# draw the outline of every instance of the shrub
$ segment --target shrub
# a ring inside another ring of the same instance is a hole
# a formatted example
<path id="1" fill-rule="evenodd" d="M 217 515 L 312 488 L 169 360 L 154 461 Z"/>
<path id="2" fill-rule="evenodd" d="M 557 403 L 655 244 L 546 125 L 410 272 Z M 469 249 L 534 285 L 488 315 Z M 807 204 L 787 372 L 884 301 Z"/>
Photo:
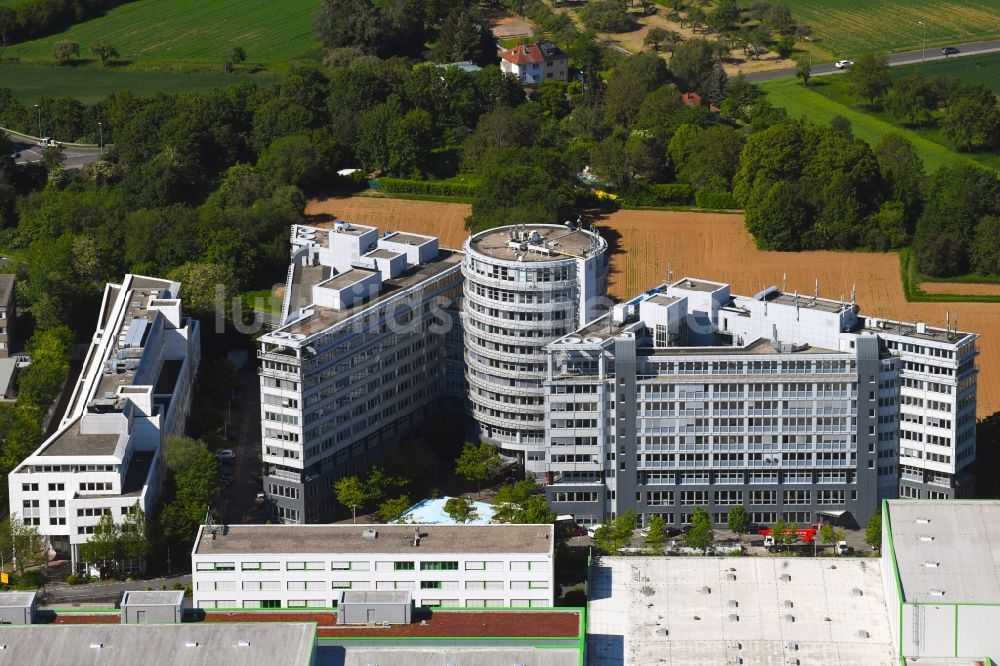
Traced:
<path id="1" fill-rule="evenodd" d="M 654 184 L 649 186 L 649 191 L 655 198 L 663 203 L 670 204 L 685 204 L 689 203 L 693 195 L 693 189 L 689 184 L 683 183 L 670 183 L 668 184 Z"/>
<path id="2" fill-rule="evenodd" d="M 30 570 L 24 572 L 20 577 L 18 581 L 18 587 L 22 589 L 36 589 L 42 587 L 45 583 L 45 579 L 42 573 L 37 570 Z"/>
<path id="3" fill-rule="evenodd" d="M 703 188 L 697 191 L 695 196 L 696 204 L 699 208 L 714 209 L 731 209 L 740 208 L 732 192 L 712 190 Z"/>
<path id="4" fill-rule="evenodd" d="M 193 596 L 193 589 L 191 584 L 186 584 L 183 589 L 184 589 L 184 595 L 185 597 L 189 597 Z"/>
<path id="5" fill-rule="evenodd" d="M 440 196 L 450 196 L 471 197 L 475 196 L 479 188 L 476 183 L 462 183 L 442 181 L 428 181 L 385 177 L 379 178 L 377 182 L 380 190 L 389 193 L 398 193 L 421 194 Z"/>
<path id="6" fill-rule="evenodd" d="M 66 579 L 66 583 L 69 585 L 77 585 L 79 582 L 78 577 L 74 574 L 69 574 Z"/>

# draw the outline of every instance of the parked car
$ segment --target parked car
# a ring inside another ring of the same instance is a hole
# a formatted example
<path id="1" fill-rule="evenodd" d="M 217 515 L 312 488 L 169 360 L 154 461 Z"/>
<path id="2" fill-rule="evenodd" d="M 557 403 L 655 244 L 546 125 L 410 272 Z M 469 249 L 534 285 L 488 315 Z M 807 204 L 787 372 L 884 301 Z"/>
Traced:
<path id="1" fill-rule="evenodd" d="M 256 495 L 256 503 L 259 504 L 263 504 L 266 500 L 266 493 L 262 492 L 257 492 Z"/>
<path id="2" fill-rule="evenodd" d="M 596 533 L 598 529 L 602 525 L 598 524 L 593 525 L 588 525 L 586 528 L 586 534 L 591 538 L 596 538 Z"/>
<path id="3" fill-rule="evenodd" d="M 840 60 L 835 63 L 835 67 L 839 69 L 844 69 L 849 68 L 853 66 L 854 62 L 849 60 Z"/>
<path id="4" fill-rule="evenodd" d="M 941 51 L 943 55 L 950 55 L 959 53 L 961 51 L 956 47 L 948 46 L 942 48 Z"/>
<path id="5" fill-rule="evenodd" d="M 846 555 L 849 551 L 849 547 L 846 541 L 840 540 L 842 541 L 838 541 L 836 549 L 838 555 Z"/>
<path id="6" fill-rule="evenodd" d="M 225 458 L 232 459 L 236 457 L 235 452 L 231 449 L 225 448 L 227 449 L 222 449 L 216 452 L 215 455 L 218 458 Z"/>

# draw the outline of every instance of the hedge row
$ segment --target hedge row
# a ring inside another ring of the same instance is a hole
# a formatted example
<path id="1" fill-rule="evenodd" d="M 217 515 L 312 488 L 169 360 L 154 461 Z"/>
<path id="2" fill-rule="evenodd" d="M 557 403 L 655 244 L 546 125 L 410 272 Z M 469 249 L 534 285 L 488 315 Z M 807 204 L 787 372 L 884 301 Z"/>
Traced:
<path id="1" fill-rule="evenodd" d="M 651 184 L 643 191 L 620 195 L 619 200 L 623 205 L 633 207 L 650 207 L 670 205 L 687 205 L 691 203 L 694 195 L 693 189 L 690 185 L 682 183 L 670 183 L 668 184 Z"/>
<path id="2" fill-rule="evenodd" d="M 735 209 L 740 207 L 734 196 L 731 192 L 723 191 L 713 191 L 705 189 L 699 189 L 695 195 L 696 203 L 699 208 L 712 209 Z"/>
<path id="3" fill-rule="evenodd" d="M 470 197 L 475 196 L 478 190 L 478 184 L 470 183 L 459 183 L 443 181 L 429 181 L 384 177 L 377 180 L 378 189 L 384 192 L 391 193 L 423 194 L 428 195 Z"/>
<path id="4" fill-rule="evenodd" d="M 105 11 L 126 3 L 130 0 L 26 0 L 13 7 L 0 7 L 0 25 L 6 32 L 5 37 L 8 43 L 15 43 L 60 32 L 77 23 L 85 21 Z"/>

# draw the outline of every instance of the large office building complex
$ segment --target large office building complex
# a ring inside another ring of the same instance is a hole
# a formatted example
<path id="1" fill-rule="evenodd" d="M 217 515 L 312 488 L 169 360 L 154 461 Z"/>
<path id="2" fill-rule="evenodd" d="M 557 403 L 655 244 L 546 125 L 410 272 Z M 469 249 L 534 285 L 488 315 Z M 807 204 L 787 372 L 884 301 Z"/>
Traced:
<path id="1" fill-rule="evenodd" d="M 877 509 L 880 498 L 902 496 L 929 498 L 969 497 L 972 492 L 970 466 L 975 454 L 976 334 L 861 316 L 855 302 L 785 293 L 773 287 L 752 296 L 732 295 L 728 284 L 686 279 L 652 289 L 547 346 L 545 381 L 546 494 L 556 512 L 573 514 L 583 522 L 600 522 L 633 509 L 643 517 L 661 513 L 669 525 L 686 525 L 696 507 L 707 507 L 717 524 L 725 524 L 731 506 L 744 505 L 753 522 L 768 524 L 779 518 L 806 524 L 825 518 L 862 525 Z"/>
<path id="2" fill-rule="evenodd" d="M 554 526 L 546 525 L 437 526 L 433 525 L 262 525 L 202 526 L 194 545 L 192 556 L 194 603 L 197 608 L 328 608 L 336 606 L 344 591 L 406 591 L 416 606 L 477 608 L 552 607 L 554 600 Z"/>
<path id="3" fill-rule="evenodd" d="M 469 408 L 483 440 L 497 444 L 503 454 L 521 459 L 528 474 L 541 474 L 545 467 L 545 414 L 543 382 L 546 377 L 546 344 L 582 326 L 602 311 L 608 272 L 607 243 L 597 233 L 569 225 L 524 225 L 492 229 L 473 235 L 465 243 L 462 269 L 465 277 L 463 319 Z"/>
<path id="4" fill-rule="evenodd" d="M 261 337 L 259 347 L 263 460 L 267 468 L 263 482 L 277 519 L 287 523 L 315 523 L 334 510 L 333 482 L 341 476 L 357 472 L 380 453 L 398 444 L 427 413 L 430 407 L 453 391 L 463 390 L 460 362 L 450 362 L 460 351 L 449 346 L 457 319 L 452 306 L 461 292 L 460 252 L 438 248 L 437 238 L 405 233 L 388 233 L 380 237 L 377 229 L 338 221 L 329 229 L 295 225 L 292 229 L 290 264 L 279 328 Z"/>
<path id="5" fill-rule="evenodd" d="M 126 274 L 122 284 L 108 284 L 105 290 L 97 326 L 79 377 L 57 431 L 8 475 L 11 513 L 37 527 L 54 553 L 69 556 L 77 566 L 79 544 L 86 542 L 102 515 L 109 514 L 118 522 L 136 504 L 150 516 L 154 511 L 162 476 L 161 447 L 168 436 L 183 434 L 190 409 L 192 390 L 200 356 L 199 323 L 185 316 L 179 298 L 180 283 Z"/>

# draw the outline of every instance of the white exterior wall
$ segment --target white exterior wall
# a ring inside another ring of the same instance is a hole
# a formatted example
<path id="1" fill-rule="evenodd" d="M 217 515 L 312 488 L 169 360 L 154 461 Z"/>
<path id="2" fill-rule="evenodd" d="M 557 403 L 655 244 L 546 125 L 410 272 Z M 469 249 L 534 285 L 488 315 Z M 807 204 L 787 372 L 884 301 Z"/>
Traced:
<path id="1" fill-rule="evenodd" d="M 231 555 L 192 555 L 194 606 L 198 608 L 259 608 L 261 601 L 277 601 L 281 608 L 333 606 L 340 593 L 346 590 L 410 590 L 415 605 L 474 608 L 485 607 L 552 607 L 555 596 L 553 553 L 426 553 L 415 547 L 412 552 L 311 554 L 263 553 Z M 421 570 L 421 563 L 457 562 L 457 570 Z M 421 582 L 441 583 L 441 588 L 422 589 Z M 413 563 L 413 570 L 396 569 L 396 563 Z"/>

